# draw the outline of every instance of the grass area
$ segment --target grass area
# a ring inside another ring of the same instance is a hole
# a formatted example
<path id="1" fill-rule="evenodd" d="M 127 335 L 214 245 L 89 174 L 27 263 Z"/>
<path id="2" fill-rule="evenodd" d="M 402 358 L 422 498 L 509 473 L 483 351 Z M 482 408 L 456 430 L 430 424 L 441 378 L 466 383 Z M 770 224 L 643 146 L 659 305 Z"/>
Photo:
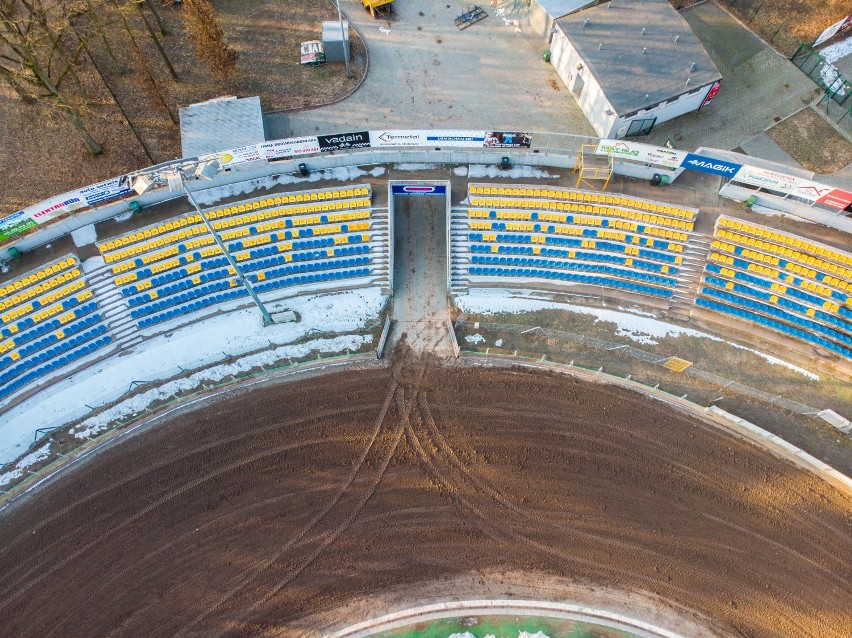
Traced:
<path id="1" fill-rule="evenodd" d="M 468 617 L 447 618 L 429 622 L 425 622 L 376 634 L 371 638 L 447 638 L 452 635 L 471 636 L 475 638 L 517 638 L 522 631 L 534 636 L 540 632 L 551 638 L 633 638 L 634 634 L 585 622 L 533 616 L 466 616 Z"/>
<path id="2" fill-rule="evenodd" d="M 240 54 L 235 73 L 229 79 L 217 79 L 203 62 L 197 61 L 183 30 L 180 4 L 166 7 L 154 2 L 168 35 L 158 35 L 180 81 L 173 80 L 139 16 L 131 14 L 127 22 L 142 52 L 131 56 L 127 33 L 121 23 L 108 27 L 108 41 L 112 41 L 113 59 L 100 39 L 92 39 L 77 68 L 90 101 L 82 107 L 84 123 L 105 150 L 99 157 L 89 155 L 64 119 L 48 106 L 23 104 L 7 86 L 0 81 L 0 212 L 2 216 L 47 197 L 180 156 L 179 107 L 223 95 L 260 96 L 264 110 L 303 109 L 336 100 L 355 88 L 366 70 L 366 51 L 362 40 L 351 30 L 353 77 L 347 80 L 343 64 L 331 63 L 318 67 L 301 66 L 299 59 L 301 41 L 321 39 L 321 21 L 337 19 L 337 10 L 330 0 L 299 2 L 295 0 L 213 0 L 229 44 Z"/>
<path id="3" fill-rule="evenodd" d="M 592 315 L 556 310 L 543 310 L 536 312 L 487 316 L 469 315 L 457 335 L 463 350 L 539 358 L 543 355 L 549 360 L 607 373 L 653 387 L 704 406 L 715 404 L 778 435 L 847 474 L 852 470 L 852 441 L 821 420 L 792 413 L 780 407 L 737 392 L 725 383 L 715 384 L 688 374 L 669 371 L 661 366 L 631 356 L 622 348 L 597 347 L 533 331 L 523 334 L 507 329 L 485 329 L 484 322 L 543 327 L 600 339 L 619 345 L 632 346 L 663 359 L 674 356 L 693 362 L 694 367 L 773 395 L 789 398 L 820 409 L 830 408 L 847 417 L 852 414 L 852 388 L 849 384 L 821 375 L 819 381 L 812 380 L 798 372 L 770 363 L 758 355 L 720 340 L 684 335 L 654 338 L 655 343 L 638 343 L 629 336 L 619 334 L 615 324 L 597 319 Z M 481 335 L 482 340 L 468 341 L 467 336 Z"/>
<path id="4" fill-rule="evenodd" d="M 820 114 L 809 107 L 804 109 L 769 129 L 766 133 L 806 169 L 822 174 L 831 174 L 852 163 L 852 144 L 833 128 Z"/>

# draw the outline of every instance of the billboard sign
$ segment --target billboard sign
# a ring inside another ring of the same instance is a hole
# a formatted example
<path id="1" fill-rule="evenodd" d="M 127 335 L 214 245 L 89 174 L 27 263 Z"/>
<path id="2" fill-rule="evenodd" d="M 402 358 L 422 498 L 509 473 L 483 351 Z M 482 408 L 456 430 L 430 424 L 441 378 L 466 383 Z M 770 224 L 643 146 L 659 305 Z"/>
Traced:
<path id="1" fill-rule="evenodd" d="M 446 195 L 446 184 L 392 184 L 392 195 L 422 196 L 441 195 Z"/>
<path id="2" fill-rule="evenodd" d="M 522 132 L 487 132 L 485 136 L 483 145 L 486 147 L 497 148 L 529 148 L 531 144 L 531 134 Z"/>
<path id="3" fill-rule="evenodd" d="M 218 159 L 223 167 L 238 165 L 264 160 L 260 154 L 259 145 L 255 144 L 219 152 L 198 157 L 201 162 L 214 159 Z"/>
<path id="4" fill-rule="evenodd" d="M 443 144 L 455 147 L 476 147 L 480 148 L 484 146 L 486 131 L 458 130 L 447 130 L 445 131 L 429 131 L 427 135 L 427 145 L 438 145 Z"/>
<path id="5" fill-rule="evenodd" d="M 685 168 L 693 170 L 731 178 L 738 172 L 742 165 L 704 156 L 697 155 L 692 153 L 687 153 L 681 165 Z"/>
<path id="6" fill-rule="evenodd" d="M 431 143 L 428 138 L 429 132 L 421 130 L 387 130 L 383 131 L 370 131 L 371 146 L 376 147 L 415 146 L 429 146 Z"/>
<path id="7" fill-rule="evenodd" d="M 290 158 L 298 155 L 320 153 L 320 148 L 316 135 L 307 137 L 292 138 L 267 142 L 258 145 L 260 150 L 261 157 L 267 161 L 273 161 Z"/>
<path id="8" fill-rule="evenodd" d="M 815 47 L 828 40 L 841 31 L 851 26 L 852 26 L 852 14 L 842 19 L 826 28 L 814 42 L 812 46 Z"/>
<path id="9" fill-rule="evenodd" d="M 27 215 L 26 211 L 22 210 L 0 219 L 0 241 L 4 241 L 38 226 L 38 224 Z"/>
<path id="10" fill-rule="evenodd" d="M 338 134 L 330 135 L 323 135 L 317 136 L 318 145 L 321 152 L 370 147 L 370 133 L 366 131 Z"/>
<path id="11" fill-rule="evenodd" d="M 784 193 L 792 193 L 800 183 L 800 178 L 767 169 L 744 165 L 737 172 L 733 179 L 736 181 Z"/>
<path id="12" fill-rule="evenodd" d="M 595 153 L 645 163 L 661 165 L 674 169 L 680 166 L 687 154 L 686 152 L 662 147 L 657 147 L 645 144 L 626 141 L 622 140 L 602 139 L 599 143 Z"/>
<path id="13" fill-rule="evenodd" d="M 320 64 L 326 61 L 324 48 L 324 44 L 320 41 L 314 40 L 312 41 L 302 42 L 300 46 L 300 64 Z"/>
<path id="14" fill-rule="evenodd" d="M 132 193 L 132 189 L 122 185 L 123 177 L 119 177 L 80 189 L 77 191 L 80 197 L 90 206 Z"/>

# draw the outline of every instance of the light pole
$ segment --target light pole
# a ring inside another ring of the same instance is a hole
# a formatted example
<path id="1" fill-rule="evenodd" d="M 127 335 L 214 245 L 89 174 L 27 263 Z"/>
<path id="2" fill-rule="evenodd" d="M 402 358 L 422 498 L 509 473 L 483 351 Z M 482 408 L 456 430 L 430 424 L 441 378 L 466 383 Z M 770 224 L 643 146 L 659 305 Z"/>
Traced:
<path id="1" fill-rule="evenodd" d="M 342 44 L 344 51 L 344 55 L 347 78 L 351 78 L 349 51 L 348 40 L 344 31 L 343 21 L 340 4 L 341 0 L 337 0 L 338 15 L 341 33 Z"/>
<path id="2" fill-rule="evenodd" d="M 226 248 L 221 238 L 212 226 L 206 215 L 201 209 L 188 189 L 186 185 L 183 173 L 181 169 L 177 168 L 175 172 L 186 195 L 188 200 L 202 219 L 208 230 L 234 270 L 240 283 L 244 286 L 261 313 L 264 326 L 270 325 L 274 323 L 273 319 L 257 295 L 248 279 L 243 274 L 236 261 Z"/>

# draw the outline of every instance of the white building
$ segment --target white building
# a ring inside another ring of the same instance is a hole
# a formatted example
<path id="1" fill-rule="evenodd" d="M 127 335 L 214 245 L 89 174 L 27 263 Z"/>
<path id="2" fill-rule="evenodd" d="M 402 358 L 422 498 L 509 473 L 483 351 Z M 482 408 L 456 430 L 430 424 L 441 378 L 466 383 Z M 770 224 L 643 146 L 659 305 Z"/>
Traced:
<path id="1" fill-rule="evenodd" d="M 687 23 L 666 0 L 613 0 L 557 19 L 551 45 L 552 63 L 599 136 L 606 138 L 622 138 L 635 135 L 647 135 L 655 125 L 700 108 L 714 96 L 722 76 Z"/>
<path id="2" fill-rule="evenodd" d="M 547 43 L 551 41 L 556 19 L 590 6 L 598 4 L 598 0 L 531 0 L 528 14 L 529 30 L 539 36 Z"/>

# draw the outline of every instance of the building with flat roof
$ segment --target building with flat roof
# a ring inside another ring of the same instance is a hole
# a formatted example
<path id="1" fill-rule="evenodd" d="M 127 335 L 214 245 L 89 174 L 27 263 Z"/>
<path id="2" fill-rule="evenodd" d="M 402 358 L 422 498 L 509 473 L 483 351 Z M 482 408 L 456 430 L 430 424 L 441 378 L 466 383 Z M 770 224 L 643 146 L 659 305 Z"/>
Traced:
<path id="1" fill-rule="evenodd" d="M 555 23 L 557 19 L 598 3 L 598 0 L 531 0 L 528 16 L 529 26 L 534 33 L 544 39 L 547 44 L 551 41 Z"/>
<path id="2" fill-rule="evenodd" d="M 180 108 L 179 112 L 182 152 L 183 158 L 191 158 L 266 141 L 260 98 L 256 96 L 247 98 L 238 98 L 234 96 L 225 96 Z"/>
<path id="3" fill-rule="evenodd" d="M 707 105 L 718 90 L 721 74 L 687 23 L 667 0 L 613 0 L 555 19 L 551 61 L 599 136 L 607 138 L 622 138 L 637 135 L 647 135 L 654 126 Z"/>

